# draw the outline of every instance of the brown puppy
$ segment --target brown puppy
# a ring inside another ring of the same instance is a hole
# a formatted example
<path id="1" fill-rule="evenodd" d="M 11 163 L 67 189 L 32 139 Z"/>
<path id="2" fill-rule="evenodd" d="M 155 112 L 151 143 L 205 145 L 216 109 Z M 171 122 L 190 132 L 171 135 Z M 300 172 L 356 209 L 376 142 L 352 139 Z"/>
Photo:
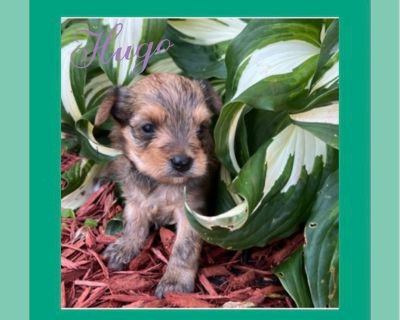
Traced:
<path id="1" fill-rule="evenodd" d="M 147 237 L 151 224 L 162 225 L 177 224 L 176 238 L 166 271 L 156 289 L 156 295 L 161 298 L 166 292 L 175 291 L 188 292 L 193 291 L 201 245 L 201 238 L 190 226 L 184 212 L 183 189 L 186 185 L 187 199 L 191 208 L 204 214 L 208 213 L 211 179 L 218 166 L 213 153 L 213 142 L 209 128 L 212 115 L 218 112 L 221 106 L 221 100 L 207 83 L 188 79 L 174 74 L 154 74 L 141 79 L 129 88 L 123 87 L 115 88 L 99 108 L 95 121 L 96 125 L 103 123 L 111 113 L 116 122 L 110 135 L 115 148 L 122 150 L 123 155 L 112 162 L 110 166 L 111 173 L 120 184 L 125 200 L 123 236 L 107 247 L 104 254 L 108 259 L 109 269 L 120 270 L 127 266 L 133 257 L 139 253 Z"/>

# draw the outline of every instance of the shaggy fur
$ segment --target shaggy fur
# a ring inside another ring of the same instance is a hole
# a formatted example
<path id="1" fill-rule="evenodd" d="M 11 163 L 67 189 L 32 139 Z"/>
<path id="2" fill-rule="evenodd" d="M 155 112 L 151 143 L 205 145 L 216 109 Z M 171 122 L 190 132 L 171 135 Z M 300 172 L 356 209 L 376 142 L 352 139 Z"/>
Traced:
<path id="1" fill-rule="evenodd" d="M 103 123 L 111 113 L 115 121 L 111 134 L 111 139 L 114 147 L 121 150 L 124 154 L 110 164 L 109 171 L 120 184 L 126 203 L 124 213 L 124 233 L 117 241 L 106 248 L 104 254 L 108 259 L 108 267 L 114 270 L 120 270 L 126 267 L 133 257 L 138 254 L 144 244 L 151 225 L 159 225 L 176 224 L 177 229 L 176 238 L 166 271 L 156 290 L 156 295 L 161 297 L 166 293 L 172 291 L 188 292 L 193 291 L 201 245 L 201 240 L 198 234 L 192 229 L 185 216 L 183 202 L 183 188 L 186 187 L 187 199 L 191 208 L 204 214 L 208 214 L 212 184 L 212 178 L 218 166 L 213 152 L 214 146 L 209 128 L 212 116 L 219 111 L 222 103 L 209 84 L 172 74 L 153 74 L 138 81 L 131 87 L 116 87 L 105 99 L 96 116 L 96 125 Z"/>

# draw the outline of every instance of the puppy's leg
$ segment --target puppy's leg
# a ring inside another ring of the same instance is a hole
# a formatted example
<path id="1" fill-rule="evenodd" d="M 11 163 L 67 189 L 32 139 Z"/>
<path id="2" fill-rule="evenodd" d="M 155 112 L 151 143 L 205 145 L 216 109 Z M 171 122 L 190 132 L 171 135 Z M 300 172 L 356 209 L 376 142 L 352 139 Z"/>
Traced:
<path id="1" fill-rule="evenodd" d="M 133 258 L 137 255 L 144 244 L 149 232 L 150 223 L 147 216 L 141 210 L 131 203 L 127 203 L 124 210 L 124 226 L 123 235 L 113 243 L 107 247 L 103 254 L 108 260 L 108 267 L 113 270 L 121 270 L 125 268 Z"/>
<path id="2" fill-rule="evenodd" d="M 156 296 L 160 298 L 168 292 L 192 292 L 194 288 L 194 284 L 197 271 L 202 242 L 200 236 L 191 227 L 184 213 L 180 211 L 177 223 L 177 235 L 166 271 L 158 285 L 155 292 Z"/>

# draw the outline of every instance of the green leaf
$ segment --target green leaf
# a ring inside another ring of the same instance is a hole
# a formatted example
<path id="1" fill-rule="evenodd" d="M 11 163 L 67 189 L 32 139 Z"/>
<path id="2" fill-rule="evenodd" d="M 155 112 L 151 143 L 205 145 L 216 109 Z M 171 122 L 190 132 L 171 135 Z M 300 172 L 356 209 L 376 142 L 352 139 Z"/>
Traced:
<path id="1" fill-rule="evenodd" d="M 332 21 L 332 22 L 327 29 L 322 41 L 321 47 L 321 51 L 316 71 L 312 81 L 312 87 L 316 82 L 316 81 L 320 79 L 330 66 L 332 66 L 332 63 L 329 63 L 332 58 L 338 55 L 339 47 L 339 21 L 336 19 Z"/>
<path id="2" fill-rule="evenodd" d="M 234 207 L 235 205 L 236 207 L 235 196 L 238 200 L 238 204 L 239 203 L 243 200 L 239 198 L 238 199 L 235 194 L 229 191 L 227 185 L 230 185 L 230 181 L 229 183 L 225 183 L 222 179 L 218 181 L 217 190 L 217 195 L 215 198 L 215 212 L 218 213 L 222 213 L 228 211 Z M 221 168 L 221 176 L 226 176 L 230 174 L 223 168 Z"/>
<path id="3" fill-rule="evenodd" d="M 307 92 L 306 88 L 309 80 L 314 72 L 317 60 L 317 47 L 314 51 L 304 53 L 306 58 L 309 54 L 310 58 L 306 59 L 299 65 L 288 64 L 287 68 L 282 70 L 282 73 L 268 74 L 260 74 L 257 78 L 256 70 L 262 70 L 258 60 L 254 61 L 250 60 L 247 68 L 241 76 L 237 91 L 231 101 L 240 101 L 248 104 L 256 108 L 274 111 L 295 111 L 295 105 L 289 103 Z M 274 51 L 284 50 L 292 53 L 292 55 L 296 55 L 296 49 L 291 47 L 297 47 L 297 42 L 290 42 L 286 48 L 273 48 Z M 266 65 L 274 63 L 274 61 L 268 61 L 264 59 L 262 60 Z M 284 63 L 279 61 L 276 66 Z M 300 109 L 304 106 L 296 106 Z M 279 44 L 280 47 L 286 44 Z M 287 57 L 288 60 L 293 58 Z"/>
<path id="4" fill-rule="evenodd" d="M 272 240 L 289 236 L 298 230 L 308 217 L 307 209 L 314 197 L 315 193 L 318 189 L 322 168 L 322 159 L 318 157 L 311 175 L 307 175 L 306 169 L 302 170 L 301 176 L 296 186 L 292 186 L 284 193 L 276 193 L 263 201 L 254 212 L 249 215 L 247 221 L 240 228 L 233 230 L 220 227 L 215 227 L 210 230 L 188 212 L 185 213 L 189 221 L 195 230 L 199 232 L 203 239 L 208 242 L 229 249 L 238 250 L 250 248 L 256 246 L 262 247 Z M 284 185 L 288 181 L 291 169 L 288 165 L 285 173 L 277 184 Z"/>
<path id="5" fill-rule="evenodd" d="M 100 173 L 103 168 L 101 165 L 97 165 L 92 166 L 90 170 L 87 173 L 84 179 L 77 189 L 62 197 L 61 206 L 64 209 L 72 209 L 74 210 L 80 207 L 89 197 L 92 193 L 94 189 L 96 178 Z"/>
<path id="6" fill-rule="evenodd" d="M 323 141 L 332 147 L 336 149 L 339 149 L 339 129 L 337 125 L 328 124 L 320 123 L 307 123 L 295 122 L 293 123 L 297 125 L 310 132 Z"/>
<path id="7" fill-rule="evenodd" d="M 236 206 L 225 212 L 213 217 L 203 216 L 191 210 L 188 204 L 186 204 L 186 213 L 191 224 L 206 241 L 231 249 L 241 249 L 256 246 L 262 246 L 272 239 L 285 237 L 296 231 L 307 218 L 309 213 L 307 210 L 319 187 L 324 165 L 327 160 L 327 146 L 321 141 L 306 131 L 296 126 L 290 125 L 280 132 L 272 141 L 268 142 L 257 151 L 241 169 L 238 176 L 228 188 L 245 201 L 236 202 Z"/>
<path id="8" fill-rule="evenodd" d="M 62 32 L 61 42 L 61 46 L 63 47 L 68 44 L 74 41 L 79 40 L 87 40 L 88 36 L 87 33 L 83 30 L 88 30 L 88 26 L 87 22 L 82 20 L 76 19 L 72 19 L 70 25 L 69 23 L 68 27 L 64 28 Z"/>
<path id="9" fill-rule="evenodd" d="M 107 47 L 104 53 L 104 57 L 110 61 L 103 61 L 99 58 L 97 53 L 96 57 L 96 61 L 100 67 L 107 76 L 110 81 L 114 84 L 118 84 L 118 74 L 116 69 L 114 69 L 114 64 L 116 64 L 115 59 L 109 59 L 113 55 L 114 51 L 114 41 L 112 41 Z M 99 40 L 99 43 L 104 43 L 110 33 L 111 28 L 103 22 L 103 19 L 89 19 L 88 22 L 89 26 L 89 30 L 93 33 L 98 34 L 96 35 L 100 38 L 98 39 L 94 36 L 89 37 L 94 46 Z"/>
<path id="10" fill-rule="evenodd" d="M 146 70 L 149 73 L 173 73 L 178 74 L 182 73 L 182 71 L 176 64 L 166 51 L 165 52 L 155 55 L 152 57 Z"/>
<path id="11" fill-rule="evenodd" d="M 329 281 L 329 293 L 328 298 L 330 307 L 339 307 L 339 246 L 337 245 L 333 255 L 331 263 L 330 272 L 331 275 Z"/>
<path id="12" fill-rule="evenodd" d="M 235 153 L 237 156 L 237 160 L 240 167 L 241 167 L 249 160 L 250 156 L 248 148 L 248 140 L 247 129 L 244 115 L 240 117 L 235 137 Z"/>
<path id="13" fill-rule="evenodd" d="M 162 39 L 167 25 L 167 20 L 165 19 L 161 19 L 153 18 L 151 19 L 144 19 L 143 23 L 142 36 L 140 43 L 142 43 L 153 42 L 154 46 L 156 46 L 158 42 Z"/>
<path id="14" fill-rule="evenodd" d="M 337 170 L 327 178 L 322 188 L 318 193 L 316 201 L 312 208 L 310 216 L 306 224 L 305 232 L 306 242 L 304 249 L 304 254 L 305 268 L 312 298 L 314 306 L 319 308 L 338 307 L 338 287 L 339 283 L 338 254 L 338 227 L 339 219 L 338 196 L 338 188 L 339 178 Z"/>
<path id="15" fill-rule="evenodd" d="M 106 226 L 105 233 L 109 235 L 114 235 L 118 233 L 122 232 L 123 228 L 123 216 L 122 212 L 120 213 L 118 213 L 114 218 L 109 221 L 108 222 Z"/>
<path id="16" fill-rule="evenodd" d="M 229 103 L 223 107 L 220 115 L 217 122 L 214 130 L 215 146 L 215 151 L 219 159 L 224 166 L 226 168 L 231 172 L 238 172 L 240 169 L 235 153 L 235 140 L 237 127 L 241 117 L 244 111 L 245 111 L 246 105 L 239 103 Z"/>
<path id="17" fill-rule="evenodd" d="M 65 186 L 61 192 L 61 196 L 64 197 L 78 188 L 82 184 L 88 173 L 93 166 L 94 162 L 90 160 L 83 159 L 70 168 L 70 169 L 63 173 L 61 178 L 65 182 Z"/>
<path id="18" fill-rule="evenodd" d="M 327 87 L 322 87 L 317 89 L 312 92 L 307 92 L 294 100 L 289 102 L 288 110 L 295 110 L 295 112 L 304 112 L 314 108 L 322 107 L 338 102 L 339 98 L 339 92 L 338 81 Z M 303 106 L 300 109 L 299 106 Z"/>
<path id="19" fill-rule="evenodd" d="M 103 145 L 97 141 L 93 134 L 94 127 L 88 120 L 81 118 L 76 124 L 76 129 L 81 135 L 82 150 L 81 153 L 85 156 L 98 162 L 102 162 L 111 160 L 119 156 L 122 152 L 113 148 Z"/>
<path id="20" fill-rule="evenodd" d="M 319 138 L 332 147 L 338 149 L 339 147 L 339 107 L 337 102 L 334 102 L 327 106 L 316 108 L 310 110 L 305 112 L 295 114 L 291 114 L 290 117 L 293 121 L 293 123 L 312 133 Z"/>
<path id="21" fill-rule="evenodd" d="M 266 160 L 266 150 L 270 143 L 270 140 L 261 147 L 258 150 L 245 164 L 231 184 L 231 190 L 247 200 L 249 211 L 252 212 L 259 202 L 263 195 L 263 191 L 265 182 L 266 172 L 267 166 L 265 162 Z"/>
<path id="22" fill-rule="evenodd" d="M 213 45 L 233 39 L 245 28 L 246 24 L 242 19 L 232 18 L 203 19 L 195 18 L 197 19 L 190 18 L 192 19 L 169 19 L 168 24 L 183 35 L 182 38 L 186 42 L 199 45 Z"/>
<path id="23" fill-rule="evenodd" d="M 79 109 L 81 113 L 84 113 L 86 108 L 84 92 L 84 89 L 86 81 L 86 68 L 82 68 L 78 67 L 81 62 L 83 52 L 85 52 L 84 47 L 83 49 L 74 51 L 71 55 L 70 76 L 70 80 L 72 91 Z"/>
<path id="24" fill-rule="evenodd" d="M 100 105 L 100 104 L 106 95 L 108 91 L 112 86 L 112 83 L 105 74 L 102 73 L 92 78 L 89 82 L 88 82 L 84 88 L 84 93 L 86 110 L 90 110 Z M 94 115 L 90 120 L 94 124 Z"/>
<path id="25" fill-rule="evenodd" d="M 75 135 L 67 134 L 63 133 L 62 136 L 61 144 L 62 148 L 62 152 L 67 152 L 76 153 L 79 151 L 80 143 L 78 137 Z"/>
<path id="26" fill-rule="evenodd" d="M 243 227 L 247 220 L 249 215 L 249 211 L 247 201 L 244 201 L 227 211 L 223 213 L 216 216 L 209 217 L 201 214 L 191 209 L 187 201 L 185 192 L 185 213 L 191 223 L 192 221 L 192 226 L 197 225 L 199 229 L 204 229 L 203 237 L 205 235 L 205 240 L 212 243 L 211 239 L 208 238 L 206 234 L 211 230 L 211 232 L 219 227 L 223 226 L 223 229 L 232 231 L 237 230 Z"/>
<path id="27" fill-rule="evenodd" d="M 272 270 L 279 279 L 285 289 L 295 302 L 298 308 L 309 308 L 313 307 L 304 267 L 303 249 L 299 247 L 292 255 L 279 265 Z"/>
<path id="28" fill-rule="evenodd" d="M 247 27 L 231 42 L 226 55 L 226 61 L 228 73 L 227 82 L 227 100 L 238 100 L 256 107 L 272 110 L 279 107 L 281 102 L 292 99 L 303 91 L 313 73 L 316 65 L 319 52 L 319 37 L 321 26 L 321 20 L 281 19 L 254 19 L 248 23 Z M 259 81 L 263 83 L 252 89 Z"/>
<path id="29" fill-rule="evenodd" d="M 89 228 L 96 228 L 98 223 L 96 220 L 89 218 L 87 218 L 84 222 L 84 226 L 85 226 Z"/>
<path id="30" fill-rule="evenodd" d="M 86 72 L 84 68 L 78 68 L 72 64 L 76 63 L 80 56 L 79 48 L 84 48 L 86 45 L 86 40 L 77 40 L 79 41 L 74 41 L 62 47 L 61 54 L 61 95 L 62 105 L 66 113 L 76 122 L 81 116 L 85 108 L 83 92 L 85 83 Z"/>
<path id="31" fill-rule="evenodd" d="M 175 63 L 183 72 L 187 76 L 198 79 L 206 79 L 214 77 L 222 79 L 226 79 L 226 69 L 224 60 L 224 56 L 227 48 L 227 43 L 221 43 L 208 46 L 192 44 L 182 40 L 182 37 L 180 33 L 169 26 L 167 28 L 165 37 L 171 41 L 174 45 L 168 50 L 168 54 L 172 57 Z"/>
<path id="32" fill-rule="evenodd" d="M 61 212 L 61 217 L 67 219 L 73 219 L 75 218 L 75 214 L 74 210 L 70 209 L 62 209 Z"/>
<path id="33" fill-rule="evenodd" d="M 246 113 L 244 117 L 245 124 L 247 132 L 247 143 L 250 156 L 255 153 L 265 142 L 278 134 L 281 130 L 289 125 L 290 121 L 288 115 L 284 112 L 275 112 L 256 109 L 252 109 L 252 110 Z"/>

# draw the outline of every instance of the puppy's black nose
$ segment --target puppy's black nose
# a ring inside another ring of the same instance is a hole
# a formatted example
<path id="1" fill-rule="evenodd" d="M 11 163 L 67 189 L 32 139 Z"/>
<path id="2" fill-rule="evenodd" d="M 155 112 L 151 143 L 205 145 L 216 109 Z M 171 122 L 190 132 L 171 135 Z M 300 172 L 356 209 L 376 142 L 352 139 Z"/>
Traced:
<path id="1" fill-rule="evenodd" d="M 175 155 L 177 156 L 173 156 L 170 160 L 173 168 L 178 171 L 180 172 L 184 172 L 190 169 L 191 166 L 193 162 L 193 159 L 185 155 Z"/>

